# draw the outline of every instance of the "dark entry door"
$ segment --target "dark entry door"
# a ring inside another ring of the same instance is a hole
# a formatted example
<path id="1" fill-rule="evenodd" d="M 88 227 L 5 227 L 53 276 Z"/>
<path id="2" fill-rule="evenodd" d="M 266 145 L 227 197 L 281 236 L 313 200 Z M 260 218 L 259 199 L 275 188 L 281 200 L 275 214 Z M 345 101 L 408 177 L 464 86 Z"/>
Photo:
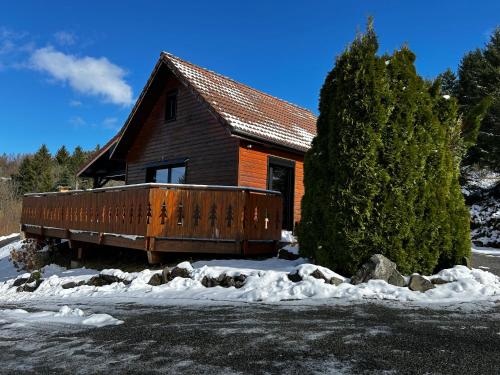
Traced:
<path id="1" fill-rule="evenodd" d="M 268 178 L 268 189 L 281 192 L 283 199 L 283 229 L 288 230 L 292 230 L 293 228 L 294 194 L 294 180 L 295 162 L 290 160 L 272 157 L 269 157 Z"/>

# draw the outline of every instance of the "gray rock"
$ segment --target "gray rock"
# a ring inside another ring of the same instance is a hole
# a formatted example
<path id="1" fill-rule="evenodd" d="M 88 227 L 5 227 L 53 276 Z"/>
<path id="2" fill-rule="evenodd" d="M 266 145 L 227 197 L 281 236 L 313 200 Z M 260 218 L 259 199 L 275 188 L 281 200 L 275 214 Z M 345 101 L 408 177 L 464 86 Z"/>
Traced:
<path id="1" fill-rule="evenodd" d="M 169 267 L 165 267 L 162 272 L 162 275 L 163 283 L 167 283 L 172 279 L 169 279 L 169 276 L 171 272 L 171 269 Z"/>
<path id="2" fill-rule="evenodd" d="M 295 273 L 288 273 L 288 279 L 293 282 L 298 282 L 302 281 L 302 278 L 298 272 L 298 271 L 293 272 Z"/>
<path id="3" fill-rule="evenodd" d="M 191 271 L 187 269 L 178 267 L 174 267 L 168 274 L 167 276 L 167 280 L 170 281 L 177 277 L 186 278 L 191 278 Z"/>
<path id="4" fill-rule="evenodd" d="M 351 284 L 356 285 L 374 279 L 384 280 L 390 284 L 401 287 L 405 285 L 405 281 L 402 275 L 397 270 L 396 264 L 381 254 L 374 254 L 369 260 L 369 261 L 362 265 L 355 275 L 351 279 Z"/>
<path id="5" fill-rule="evenodd" d="M 449 283 L 448 281 L 438 277 L 436 278 L 431 279 L 431 283 L 434 285 L 441 285 Z"/>
<path id="6" fill-rule="evenodd" d="M 106 280 L 99 275 L 98 275 L 90 278 L 86 283 L 86 285 L 98 287 L 108 285 L 112 284 Z"/>
<path id="7" fill-rule="evenodd" d="M 148 283 L 150 285 L 154 286 L 158 286 L 163 284 L 163 279 L 162 274 L 161 274 L 155 273 L 157 274 L 153 274 Z"/>
<path id="8" fill-rule="evenodd" d="M 230 287 L 241 288 L 244 284 L 246 280 L 247 276 L 242 274 L 237 276 L 232 277 L 225 274 L 222 274 L 215 278 L 207 276 L 204 277 L 201 282 L 205 287 L 212 287 L 219 286 L 227 288 Z"/>
<path id="9" fill-rule="evenodd" d="M 22 285 L 26 283 L 27 282 L 29 278 L 18 278 L 14 281 L 13 286 L 13 287 L 17 287 Z"/>
<path id="10" fill-rule="evenodd" d="M 410 281 L 408 286 L 410 290 L 415 291 L 424 292 L 435 287 L 432 283 L 432 282 L 417 274 L 410 276 Z"/>
<path id="11" fill-rule="evenodd" d="M 34 280 L 30 282 L 27 282 L 23 285 L 19 286 L 16 290 L 18 292 L 34 292 L 40 286 L 43 281 L 43 279 L 37 279 L 39 280 Z"/>
<path id="12" fill-rule="evenodd" d="M 295 254 L 286 250 L 282 248 L 283 249 L 280 249 L 278 253 L 278 257 L 279 259 L 290 260 L 295 260 L 301 257 L 300 256 L 300 255 Z"/>
<path id="13" fill-rule="evenodd" d="M 81 281 L 77 283 L 72 281 L 67 283 L 66 283 L 62 285 L 62 288 L 65 289 L 69 289 L 84 285 L 86 284 L 85 281 Z"/>
<path id="14" fill-rule="evenodd" d="M 331 284 L 337 286 L 343 283 L 343 280 L 336 277 L 332 277 L 331 279 L 330 277 L 329 284 Z"/>

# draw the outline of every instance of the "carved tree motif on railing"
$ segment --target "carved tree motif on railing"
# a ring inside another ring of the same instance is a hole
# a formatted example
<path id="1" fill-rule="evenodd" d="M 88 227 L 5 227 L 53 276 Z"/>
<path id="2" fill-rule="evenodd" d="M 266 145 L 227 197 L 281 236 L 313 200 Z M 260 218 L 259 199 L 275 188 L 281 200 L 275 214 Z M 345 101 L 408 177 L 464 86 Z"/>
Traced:
<path id="1" fill-rule="evenodd" d="M 268 210 L 266 207 L 265 214 L 265 220 L 264 218 L 265 226 L 266 231 L 268 228 L 268 224 L 270 220 L 268 216 L 269 216 L 268 214 Z"/>
<path id="2" fill-rule="evenodd" d="M 183 225 L 184 217 L 183 207 L 183 203 L 181 202 L 179 202 L 177 209 L 177 224 L 179 225 Z"/>
<path id="3" fill-rule="evenodd" d="M 129 224 L 132 224 L 133 220 L 134 209 L 133 204 L 132 204 L 130 208 L 129 215 Z"/>
<path id="4" fill-rule="evenodd" d="M 227 227 L 231 227 L 234 217 L 232 204 L 231 206 L 231 203 L 227 209 L 227 213 L 226 217 Z"/>
<path id="5" fill-rule="evenodd" d="M 126 211 L 126 207 L 124 203 L 122 206 L 122 212 L 121 216 L 122 220 L 122 224 L 125 224 Z"/>
<path id="6" fill-rule="evenodd" d="M 212 227 L 215 227 L 215 224 L 217 220 L 217 207 L 215 203 L 211 206 L 211 207 L 209 215 L 209 219 Z"/>
<path id="7" fill-rule="evenodd" d="M 152 211 L 150 202 L 148 202 L 147 211 L 147 215 L 146 213 L 147 219 L 147 224 L 150 224 L 150 219 L 152 216 Z"/>
<path id="8" fill-rule="evenodd" d="M 142 204 L 139 204 L 137 216 L 138 218 L 138 222 L 136 223 L 140 224 L 142 219 Z"/>
<path id="9" fill-rule="evenodd" d="M 193 218 L 194 226 L 198 226 L 200 218 L 201 218 L 201 212 L 198 204 L 196 204 L 195 209 L 193 214 Z"/>
<path id="10" fill-rule="evenodd" d="M 167 218 L 167 207 L 165 201 L 163 201 L 160 212 L 161 223 L 162 225 L 166 223 L 165 222 Z"/>
<path id="11" fill-rule="evenodd" d="M 254 226 L 257 227 L 258 219 L 258 207 L 255 207 L 254 210 L 254 217 L 253 215 Z"/>
<path id="12" fill-rule="evenodd" d="M 108 223 L 111 223 L 112 221 L 112 208 L 110 205 L 108 208 Z"/>

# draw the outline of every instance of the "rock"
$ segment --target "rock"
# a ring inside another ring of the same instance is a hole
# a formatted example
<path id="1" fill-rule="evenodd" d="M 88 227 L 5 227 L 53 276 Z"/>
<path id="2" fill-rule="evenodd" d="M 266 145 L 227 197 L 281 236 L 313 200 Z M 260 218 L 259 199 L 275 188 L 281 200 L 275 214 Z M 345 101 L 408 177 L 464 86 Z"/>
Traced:
<path id="1" fill-rule="evenodd" d="M 296 260 L 301 257 L 297 254 L 295 254 L 287 250 L 282 248 L 283 249 L 280 249 L 278 253 L 278 257 L 279 259 L 290 260 Z"/>
<path id="2" fill-rule="evenodd" d="M 37 281 L 41 280 L 41 273 L 39 271 L 35 271 L 33 272 L 32 272 L 28 280 L 27 279 L 27 283 L 34 283 L 32 282 Z"/>
<path id="3" fill-rule="evenodd" d="M 171 272 L 171 269 L 169 267 L 165 267 L 162 272 L 162 275 L 163 283 L 167 283 L 172 279 L 169 279 L 169 276 Z"/>
<path id="4" fill-rule="evenodd" d="M 247 276 L 242 274 L 237 276 L 232 277 L 225 274 L 222 274 L 215 278 L 207 276 L 204 277 L 201 282 L 205 287 L 211 287 L 220 286 L 226 288 L 230 287 L 241 288 L 244 284 L 246 280 Z"/>
<path id="5" fill-rule="evenodd" d="M 62 288 L 65 289 L 75 288 L 78 285 L 74 282 L 67 282 L 69 283 L 62 284 Z"/>
<path id="6" fill-rule="evenodd" d="M 13 287 L 17 287 L 22 285 L 26 283 L 28 280 L 28 278 L 18 278 L 14 281 L 13 286 Z"/>
<path id="7" fill-rule="evenodd" d="M 435 287 L 432 282 L 428 280 L 422 276 L 418 274 L 415 274 L 410 277 L 410 281 L 408 286 L 410 290 L 415 291 L 424 292 Z"/>
<path id="8" fill-rule="evenodd" d="M 99 287 L 112 284 L 105 280 L 106 279 L 101 278 L 101 275 L 97 275 L 90 278 L 86 283 L 86 285 L 92 286 Z"/>
<path id="9" fill-rule="evenodd" d="M 431 279 L 431 283 L 434 285 L 440 285 L 449 283 L 450 282 L 441 278 L 438 277 L 436 278 Z"/>
<path id="10" fill-rule="evenodd" d="M 351 279 L 351 284 L 356 285 L 374 279 L 384 280 L 390 284 L 401 287 L 405 285 L 405 281 L 402 275 L 397 270 L 396 264 L 381 254 L 375 254 L 364 264 L 361 267 Z"/>
<path id="11" fill-rule="evenodd" d="M 153 274 L 148 283 L 149 285 L 154 286 L 158 286 L 163 284 L 163 279 L 162 274 L 156 273 L 157 274 Z"/>
<path id="12" fill-rule="evenodd" d="M 295 273 L 288 273 L 288 279 L 293 282 L 298 282 L 302 281 L 302 278 L 298 271 L 293 272 Z"/>
<path id="13" fill-rule="evenodd" d="M 19 286 L 16 290 L 18 292 L 33 292 L 40 286 L 43 281 L 43 279 L 37 279 L 39 280 L 34 280 L 30 282 L 26 282 L 24 285 Z"/>
<path id="14" fill-rule="evenodd" d="M 113 275 L 104 274 L 100 274 L 99 277 L 107 283 L 110 284 L 112 284 L 116 282 L 123 282 L 124 280 Z"/>
<path id="15" fill-rule="evenodd" d="M 330 277 L 329 284 L 331 284 L 337 286 L 343 283 L 344 281 L 341 279 L 336 277 L 332 277 L 331 279 Z"/>
<path id="16" fill-rule="evenodd" d="M 168 273 L 167 278 L 167 280 L 170 281 L 176 278 L 176 277 L 187 278 L 191 278 L 191 271 L 187 269 L 179 267 L 175 267 Z"/>

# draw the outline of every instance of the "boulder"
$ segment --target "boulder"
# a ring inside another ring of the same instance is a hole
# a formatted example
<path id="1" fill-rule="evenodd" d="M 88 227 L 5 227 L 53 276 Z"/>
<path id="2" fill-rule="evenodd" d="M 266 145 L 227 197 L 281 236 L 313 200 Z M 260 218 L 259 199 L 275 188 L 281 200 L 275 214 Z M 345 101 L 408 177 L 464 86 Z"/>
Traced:
<path id="1" fill-rule="evenodd" d="M 99 275 L 98 275 L 90 278 L 86 283 L 86 285 L 98 287 L 108 285 L 112 284 L 106 280 Z"/>
<path id="2" fill-rule="evenodd" d="M 298 273 L 300 272 L 296 271 L 292 273 L 288 273 L 288 279 L 293 282 L 298 282 L 302 281 L 302 276 Z"/>
<path id="3" fill-rule="evenodd" d="M 279 259 L 290 260 L 296 260 L 301 257 L 299 256 L 301 255 L 295 254 L 283 248 L 281 249 L 280 249 L 278 253 L 278 257 Z"/>
<path id="4" fill-rule="evenodd" d="M 401 287 L 405 285 L 405 281 L 402 275 L 397 270 L 396 264 L 381 254 L 374 254 L 369 260 L 369 261 L 362 265 L 355 275 L 351 279 L 351 283 L 355 285 L 374 279 L 379 280 L 383 280 L 393 285 Z"/>
<path id="5" fill-rule="evenodd" d="M 169 276 L 171 272 L 171 269 L 169 267 L 165 267 L 162 272 L 162 275 L 163 283 L 168 283 L 170 281 Z"/>
<path id="6" fill-rule="evenodd" d="M 87 283 L 85 281 L 81 281 L 77 283 L 72 281 L 66 283 L 61 286 L 63 289 L 69 289 L 84 285 Z"/>
<path id="7" fill-rule="evenodd" d="M 15 279 L 15 280 L 13 284 L 13 287 L 18 287 L 24 284 L 28 281 L 29 278 L 19 278 Z"/>
<path id="8" fill-rule="evenodd" d="M 435 287 L 430 280 L 428 280 L 422 276 L 418 274 L 415 274 L 410 277 L 410 281 L 408 286 L 410 290 L 415 291 L 424 292 L 430 289 L 436 288 Z"/>
<path id="9" fill-rule="evenodd" d="M 242 274 L 235 276 L 229 276 L 225 274 L 222 274 L 217 277 L 206 276 L 202 279 L 201 283 L 206 287 L 211 287 L 220 286 L 226 288 L 230 287 L 241 288 L 244 284 L 246 280 L 247 276 Z"/>
<path id="10" fill-rule="evenodd" d="M 176 278 L 176 277 L 187 278 L 191 278 L 191 271 L 185 268 L 179 267 L 174 267 L 167 275 L 167 281 L 170 281 Z"/>
<path id="11" fill-rule="evenodd" d="M 449 283 L 450 282 L 441 278 L 437 277 L 438 278 L 434 278 L 430 280 L 433 285 L 440 285 Z"/>
<path id="12" fill-rule="evenodd" d="M 148 282 L 149 285 L 154 286 L 158 286 L 164 284 L 162 274 L 156 273 L 155 275 L 154 273 Z"/>

